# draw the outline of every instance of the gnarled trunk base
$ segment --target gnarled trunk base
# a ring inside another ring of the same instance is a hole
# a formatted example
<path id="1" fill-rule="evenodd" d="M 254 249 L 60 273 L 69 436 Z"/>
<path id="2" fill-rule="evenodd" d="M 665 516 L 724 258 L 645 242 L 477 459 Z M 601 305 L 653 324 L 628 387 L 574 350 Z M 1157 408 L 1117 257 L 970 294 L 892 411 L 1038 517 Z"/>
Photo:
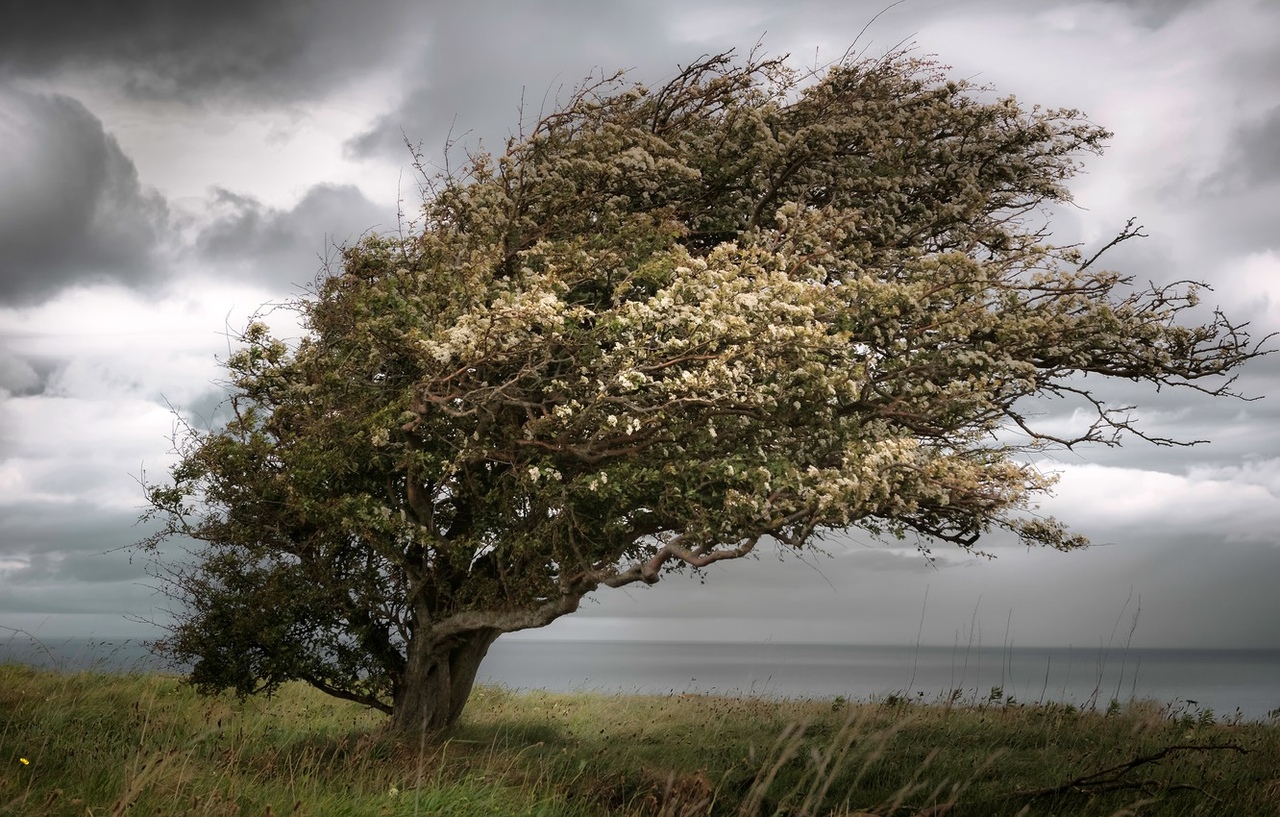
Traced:
<path id="1" fill-rule="evenodd" d="M 502 632 L 495 629 L 482 629 L 458 636 L 446 648 L 433 650 L 426 644 L 411 646 L 408 664 L 400 688 L 397 692 L 390 727 L 392 731 L 405 734 L 441 731 L 453 725 L 460 716 L 472 690 L 480 663 L 491 645 Z"/>

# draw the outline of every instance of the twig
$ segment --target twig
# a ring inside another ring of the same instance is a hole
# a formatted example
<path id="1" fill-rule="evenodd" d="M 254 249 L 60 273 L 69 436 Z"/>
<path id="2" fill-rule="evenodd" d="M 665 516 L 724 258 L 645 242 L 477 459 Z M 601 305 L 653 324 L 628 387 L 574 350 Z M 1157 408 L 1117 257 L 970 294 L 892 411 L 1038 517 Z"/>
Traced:
<path id="1" fill-rule="evenodd" d="M 1131 217 L 1119 234 L 1078 267 L 1077 271 L 1082 272 L 1089 267 L 1111 248 L 1132 238 L 1144 238 L 1149 236 L 1140 232 L 1144 227 L 1139 225 L 1136 229 L 1132 227 L 1137 218 Z"/>
<path id="2" fill-rule="evenodd" d="M 1162 787 L 1168 789 L 1190 789 L 1207 793 L 1195 785 L 1181 783 L 1161 784 L 1155 781 L 1130 781 L 1121 779 L 1130 771 L 1141 766 L 1155 763 L 1177 752 L 1228 750 L 1248 755 L 1249 750 L 1234 744 L 1211 744 L 1197 745 L 1187 744 L 1169 746 L 1155 753 L 1136 757 L 1124 763 L 1072 779 L 1057 786 L 1015 792 L 1014 796 L 1034 799 L 1072 791 L 1089 792 L 1110 791 L 1130 788 L 1141 789 L 1152 787 Z"/>

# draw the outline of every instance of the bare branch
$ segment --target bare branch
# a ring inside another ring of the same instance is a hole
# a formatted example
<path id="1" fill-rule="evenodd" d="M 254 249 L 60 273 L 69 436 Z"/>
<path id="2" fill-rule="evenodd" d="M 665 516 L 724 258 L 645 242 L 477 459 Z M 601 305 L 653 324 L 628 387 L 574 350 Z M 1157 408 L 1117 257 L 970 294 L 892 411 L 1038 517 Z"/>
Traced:
<path id="1" fill-rule="evenodd" d="M 1077 267 L 1077 271 L 1082 272 L 1088 268 L 1110 249 L 1132 238 L 1145 238 L 1149 235 L 1141 233 L 1143 226 L 1133 227 L 1137 217 L 1130 217 L 1125 226 L 1116 236 L 1093 255 Z"/>

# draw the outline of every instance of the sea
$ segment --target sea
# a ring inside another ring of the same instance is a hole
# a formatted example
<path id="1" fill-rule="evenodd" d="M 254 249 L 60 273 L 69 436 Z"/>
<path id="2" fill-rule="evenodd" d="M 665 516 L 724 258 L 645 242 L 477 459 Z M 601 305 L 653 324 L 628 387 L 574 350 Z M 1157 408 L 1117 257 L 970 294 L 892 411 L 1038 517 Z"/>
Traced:
<path id="1" fill-rule="evenodd" d="M 1100 709 L 1146 700 L 1174 717 L 1280 722 L 1280 650 L 947 646 L 883 646 L 757 642 L 661 642 L 509 639 L 496 641 L 482 665 L 477 681 L 518 690 L 587 691 L 609 694 L 706 694 L 778 698 L 1009 705 L 1054 703 Z M 36 639 L 16 635 L 0 641 L 0 660 L 75 671 L 88 669 L 110 672 L 181 671 L 152 656 L 141 642 L 127 639 Z"/>

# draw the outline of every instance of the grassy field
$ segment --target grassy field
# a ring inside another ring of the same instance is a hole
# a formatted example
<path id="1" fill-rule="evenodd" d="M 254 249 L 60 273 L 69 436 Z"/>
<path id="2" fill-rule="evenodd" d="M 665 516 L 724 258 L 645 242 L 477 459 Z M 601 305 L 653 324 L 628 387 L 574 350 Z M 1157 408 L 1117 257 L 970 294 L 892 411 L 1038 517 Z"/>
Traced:
<path id="1" fill-rule="evenodd" d="M 993 700 L 980 705 L 810 702 L 672 695 L 664 697 L 524 693 L 478 688 L 458 730 L 438 741 L 396 742 L 381 734 L 382 716 L 292 684 L 270 699 L 200 698 L 178 679 L 161 675 L 62 674 L 16 666 L 0 666 L 0 815 L 97 817 L 129 815 L 568 815 L 1048 815 L 1280 815 L 1280 725 L 1215 723 L 1208 717 L 1142 705 L 1085 713 L 1060 705 L 1026 707 Z"/>

